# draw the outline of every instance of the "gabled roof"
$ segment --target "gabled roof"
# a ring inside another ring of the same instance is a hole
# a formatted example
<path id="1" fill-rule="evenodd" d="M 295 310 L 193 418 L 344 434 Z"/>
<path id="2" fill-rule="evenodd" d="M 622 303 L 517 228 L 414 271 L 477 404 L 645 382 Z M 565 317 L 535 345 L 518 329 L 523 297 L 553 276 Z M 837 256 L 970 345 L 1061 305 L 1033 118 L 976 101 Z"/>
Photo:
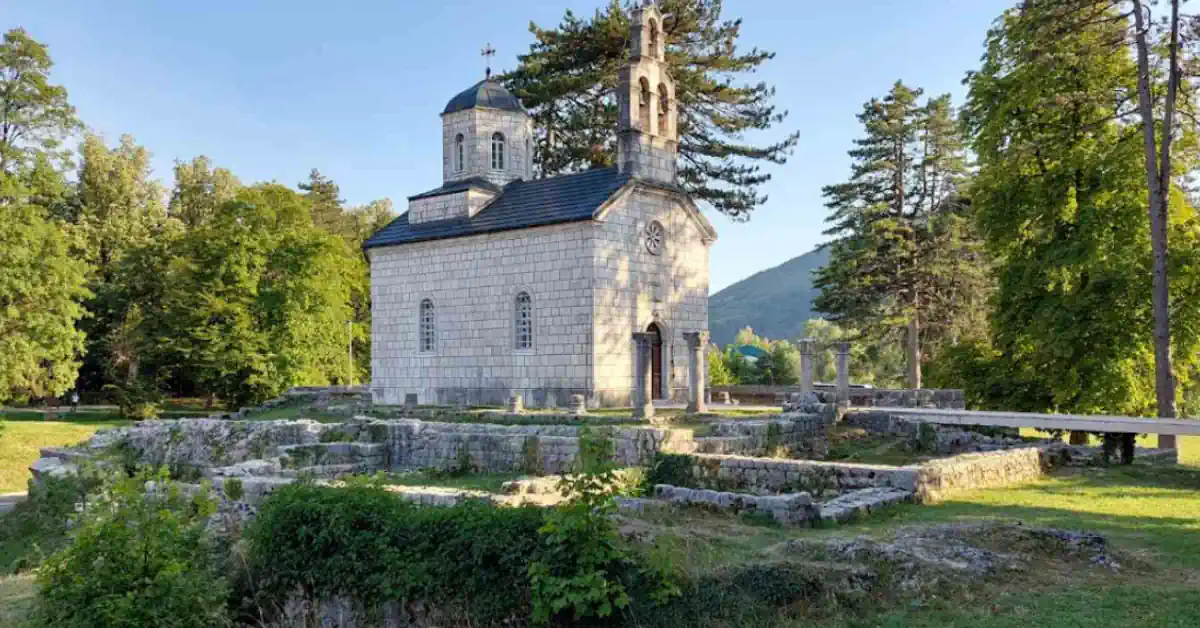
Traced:
<path id="1" fill-rule="evenodd" d="M 473 188 L 495 193 L 501 192 L 503 188 L 496 184 L 481 177 L 471 177 L 463 180 L 447 182 L 437 188 L 408 197 L 409 201 L 425 198 L 460 192 Z"/>
<path id="2" fill-rule="evenodd" d="M 485 79 L 454 96 L 447 104 L 442 115 L 464 110 L 479 107 L 521 112 L 525 111 L 518 98 L 510 92 L 500 83 L 489 79 Z"/>
<path id="3" fill-rule="evenodd" d="M 602 168 L 579 173 L 529 181 L 517 180 L 505 186 L 499 196 L 472 218 L 462 217 L 416 224 L 409 224 L 407 211 L 368 239 L 363 246 L 367 248 L 458 237 L 593 219 L 596 211 L 631 179 L 630 175 L 619 173 L 616 168 Z"/>

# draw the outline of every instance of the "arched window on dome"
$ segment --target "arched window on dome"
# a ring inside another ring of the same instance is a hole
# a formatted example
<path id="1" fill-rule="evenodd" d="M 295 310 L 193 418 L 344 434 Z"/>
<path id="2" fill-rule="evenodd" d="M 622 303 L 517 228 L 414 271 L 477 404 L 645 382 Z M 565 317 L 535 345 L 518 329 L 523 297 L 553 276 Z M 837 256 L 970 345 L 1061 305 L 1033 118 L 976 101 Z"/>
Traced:
<path id="1" fill-rule="evenodd" d="M 670 104 L 668 91 L 665 84 L 660 83 L 658 87 L 659 97 L 659 102 L 657 115 L 658 117 L 658 131 L 660 135 L 666 135 L 668 131 L 669 119 L 668 117 Z"/>
<path id="2" fill-rule="evenodd" d="M 497 132 L 492 135 L 491 142 L 491 168 L 494 170 L 503 170 L 505 167 L 505 139 L 502 133 Z"/>
<path id="3" fill-rule="evenodd" d="M 642 129 L 649 130 L 650 126 L 650 102 L 651 94 L 648 80 L 643 76 L 639 81 L 640 85 L 639 106 L 638 112 L 640 124 Z"/>
<path id="4" fill-rule="evenodd" d="M 651 19 L 649 22 L 649 52 L 651 57 L 658 58 L 658 41 L 659 33 L 657 24 L 655 20 Z"/>
<path id="5" fill-rule="evenodd" d="M 436 326 L 434 305 L 431 299 L 424 299 L 420 302 L 419 311 L 419 349 L 421 353 L 434 353 L 436 350 Z"/>
<path id="6" fill-rule="evenodd" d="M 465 166 L 464 159 L 464 147 L 465 139 L 462 133 L 456 135 L 454 148 L 455 170 L 457 172 L 462 172 Z"/>
<path id="7" fill-rule="evenodd" d="M 532 298 L 528 292 L 520 291 L 515 298 L 514 323 L 514 348 L 518 351 L 531 351 L 534 347 L 534 334 L 532 306 Z"/>

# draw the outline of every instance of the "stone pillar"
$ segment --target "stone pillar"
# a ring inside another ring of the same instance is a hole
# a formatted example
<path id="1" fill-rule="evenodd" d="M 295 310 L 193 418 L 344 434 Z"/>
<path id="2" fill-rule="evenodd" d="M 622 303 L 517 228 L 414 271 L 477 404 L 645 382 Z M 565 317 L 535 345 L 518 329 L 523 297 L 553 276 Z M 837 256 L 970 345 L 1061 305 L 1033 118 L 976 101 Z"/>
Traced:
<path id="1" fill-rule="evenodd" d="M 633 404 L 633 418 L 650 419 L 654 414 L 654 408 L 652 402 L 652 394 L 651 351 L 653 334 L 645 332 L 633 333 L 636 348 L 635 353 L 635 370 Z"/>
<path id="2" fill-rule="evenodd" d="M 524 409 L 523 396 L 521 393 L 512 393 L 508 400 L 508 406 L 507 410 L 509 414 L 518 414 L 522 413 Z"/>
<path id="3" fill-rule="evenodd" d="M 801 359 L 801 394 L 813 392 L 814 388 L 814 368 L 813 359 L 816 352 L 816 342 L 814 339 L 807 338 L 799 340 L 799 348 Z"/>
<path id="4" fill-rule="evenodd" d="M 837 402 L 841 405 L 849 405 L 849 366 L 850 342 L 839 342 L 835 343 L 836 357 L 837 379 L 836 389 L 837 391 Z"/>
<path id="5" fill-rule="evenodd" d="M 569 412 L 573 415 L 583 415 L 587 413 L 586 398 L 581 394 L 573 394 L 570 398 L 570 403 Z"/>
<path id="6" fill-rule="evenodd" d="M 683 332 L 683 334 L 688 346 L 689 368 L 689 395 L 687 409 L 688 414 L 702 413 L 707 411 L 705 394 L 706 376 L 706 358 L 705 351 L 710 334 L 706 331 Z"/>

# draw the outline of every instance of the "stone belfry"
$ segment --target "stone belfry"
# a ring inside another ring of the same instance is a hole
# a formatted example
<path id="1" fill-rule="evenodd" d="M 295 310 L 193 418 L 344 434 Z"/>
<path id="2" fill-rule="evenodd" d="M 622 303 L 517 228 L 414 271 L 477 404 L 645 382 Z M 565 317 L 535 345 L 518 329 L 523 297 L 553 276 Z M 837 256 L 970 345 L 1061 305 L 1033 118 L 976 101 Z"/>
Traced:
<path id="1" fill-rule="evenodd" d="M 672 185 L 676 183 L 676 159 L 678 147 L 675 84 L 669 73 L 664 51 L 663 16 L 656 4 L 649 4 L 632 9 L 629 39 L 629 63 L 620 71 L 618 93 L 619 116 L 617 165 L 620 171 L 641 179 Z"/>

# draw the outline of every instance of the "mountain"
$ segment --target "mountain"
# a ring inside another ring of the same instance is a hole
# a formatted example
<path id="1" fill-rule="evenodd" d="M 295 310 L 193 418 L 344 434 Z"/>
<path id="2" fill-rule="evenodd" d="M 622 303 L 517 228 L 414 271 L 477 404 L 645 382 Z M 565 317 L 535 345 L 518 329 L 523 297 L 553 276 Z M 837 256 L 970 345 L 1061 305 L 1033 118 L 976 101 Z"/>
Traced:
<path id="1" fill-rule="evenodd" d="M 762 271 L 729 286 L 710 297 L 709 312 L 709 325 L 713 342 L 722 345 L 732 342 L 737 332 L 748 325 L 759 335 L 772 339 L 793 339 L 799 336 L 806 321 L 812 317 L 811 306 L 817 292 L 813 287 L 811 272 L 828 263 L 830 250 L 826 247 L 820 247 L 773 268 Z"/>

